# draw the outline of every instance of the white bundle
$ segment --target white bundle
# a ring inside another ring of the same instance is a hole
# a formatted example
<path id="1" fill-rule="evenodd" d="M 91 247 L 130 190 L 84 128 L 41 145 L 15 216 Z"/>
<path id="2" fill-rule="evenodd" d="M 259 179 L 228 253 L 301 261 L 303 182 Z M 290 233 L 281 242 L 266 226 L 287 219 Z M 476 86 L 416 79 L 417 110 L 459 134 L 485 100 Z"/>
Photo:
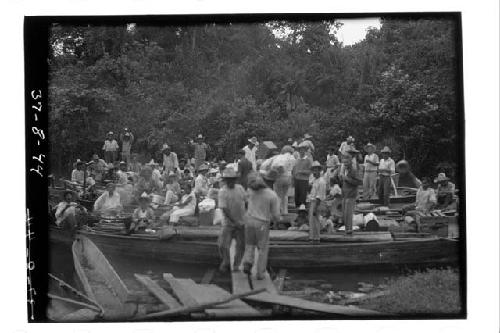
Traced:
<path id="1" fill-rule="evenodd" d="M 202 212 L 207 212 L 215 208 L 216 205 L 215 200 L 208 198 L 206 198 L 198 204 L 199 211 Z"/>

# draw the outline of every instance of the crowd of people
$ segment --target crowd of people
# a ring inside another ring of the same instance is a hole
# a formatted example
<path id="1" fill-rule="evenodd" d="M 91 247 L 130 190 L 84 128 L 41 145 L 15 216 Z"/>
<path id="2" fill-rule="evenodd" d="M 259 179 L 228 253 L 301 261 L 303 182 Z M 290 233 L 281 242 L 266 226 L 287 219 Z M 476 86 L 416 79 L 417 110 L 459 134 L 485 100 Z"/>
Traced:
<path id="1" fill-rule="evenodd" d="M 247 143 L 229 163 L 223 160 L 208 162 L 209 147 L 201 134 L 189 142 L 193 148 L 193 158 L 179 158 L 168 143 L 163 144 L 159 162 L 153 159 L 143 164 L 139 162 L 137 153 L 131 154 L 134 135 L 126 128 L 120 136 L 121 147 L 114 138 L 113 132 L 109 132 L 103 146 L 104 160 L 95 153 L 88 163 L 77 160 L 71 175 L 71 183 L 76 184 L 81 194 L 97 193 L 96 189 L 99 184 L 105 184 L 105 191 L 96 198 L 93 209 L 96 214 L 109 215 L 118 214 L 127 206 L 137 206 L 133 212 L 129 232 L 139 232 L 153 226 L 179 223 L 183 218 L 194 216 L 205 199 L 211 199 L 221 214 L 217 220 L 222 224 L 219 244 L 222 260 L 220 270 L 226 270 L 230 268 L 229 250 L 232 240 L 236 239 L 236 253 L 233 267 L 243 266 L 243 271 L 249 271 L 253 265 L 255 248 L 258 248 L 257 277 L 262 278 L 266 267 L 270 228 L 279 226 L 289 214 L 289 206 L 294 206 L 298 215 L 287 227 L 291 230 L 308 230 L 311 244 L 319 244 L 321 232 L 333 232 L 334 228 L 343 227 L 347 236 L 353 233 L 353 213 L 362 188 L 362 198 L 368 200 L 378 198 L 380 205 L 389 207 L 392 194 L 396 193 L 396 180 L 399 186 L 416 189 L 415 203 L 403 208 L 404 213 L 412 214 L 429 212 L 437 206 L 444 207 L 450 205 L 456 198 L 454 185 L 443 172 L 434 180 L 438 187 L 434 190 L 428 177 L 420 180 L 412 173 L 408 161 L 402 160 L 397 163 L 391 158 L 391 149 L 386 146 L 378 153 L 375 144 L 369 143 L 363 146 L 364 154 L 356 148 L 355 140 L 351 135 L 338 147 L 331 147 L 325 160 L 315 154 L 314 138 L 308 133 L 298 140 L 288 139 L 288 143 L 279 150 L 272 151 L 263 159 L 258 159 L 259 140 L 255 137 L 249 138 Z M 65 192 L 64 201 L 59 204 L 55 213 L 57 225 L 63 222 L 74 223 L 75 210 L 78 206 L 70 192 Z M 157 219 L 155 209 L 165 210 Z M 294 199 L 293 203 L 288 202 L 291 195 Z M 120 151 L 121 161 L 116 163 Z"/>

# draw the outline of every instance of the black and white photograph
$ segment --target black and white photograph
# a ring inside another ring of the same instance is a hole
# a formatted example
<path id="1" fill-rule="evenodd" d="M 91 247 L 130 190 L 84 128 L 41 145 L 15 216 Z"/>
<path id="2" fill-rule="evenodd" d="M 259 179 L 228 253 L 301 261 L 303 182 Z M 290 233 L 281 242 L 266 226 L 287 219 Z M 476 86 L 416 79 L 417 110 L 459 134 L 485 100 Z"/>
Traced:
<path id="1" fill-rule="evenodd" d="M 425 319 L 463 320 L 468 319 L 469 230 L 477 227 L 488 233 L 488 225 L 469 210 L 470 191 L 466 185 L 466 123 L 463 31 L 464 17 L 460 11 L 425 11 L 417 12 L 287 13 L 24 16 L 24 92 L 26 207 L 27 321 L 31 323 L 175 322 L 268 321 L 319 321 Z M 485 135 L 483 161 L 488 160 L 488 139 Z"/>

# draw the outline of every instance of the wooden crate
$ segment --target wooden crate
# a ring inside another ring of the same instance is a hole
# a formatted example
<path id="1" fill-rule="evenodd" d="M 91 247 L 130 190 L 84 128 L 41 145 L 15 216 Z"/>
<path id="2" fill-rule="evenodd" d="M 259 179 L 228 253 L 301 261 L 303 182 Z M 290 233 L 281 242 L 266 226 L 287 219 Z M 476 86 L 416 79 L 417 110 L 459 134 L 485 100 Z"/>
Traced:
<path id="1" fill-rule="evenodd" d="M 214 215 L 215 209 L 211 209 L 210 211 L 206 212 L 200 212 L 198 218 L 199 216 L 199 225 L 208 226 L 212 226 L 213 224 Z"/>
<path id="2" fill-rule="evenodd" d="M 419 232 L 434 234 L 440 237 L 449 238 L 459 238 L 459 231 L 458 220 L 457 216 L 419 216 L 417 215 L 416 219 L 419 226 Z"/>

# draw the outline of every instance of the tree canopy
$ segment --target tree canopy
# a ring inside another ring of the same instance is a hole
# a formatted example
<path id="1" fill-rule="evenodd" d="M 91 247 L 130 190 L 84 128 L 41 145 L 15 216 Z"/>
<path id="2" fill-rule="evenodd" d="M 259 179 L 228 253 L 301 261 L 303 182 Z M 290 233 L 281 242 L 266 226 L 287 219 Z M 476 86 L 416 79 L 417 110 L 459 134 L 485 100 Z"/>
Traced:
<path id="1" fill-rule="evenodd" d="M 456 164 L 458 148 L 457 125 L 459 120 L 457 91 L 456 26 L 454 20 L 432 19 L 412 20 L 383 19 L 381 28 L 369 30 L 364 40 L 351 46 L 344 46 L 333 34 L 340 24 L 331 21 L 299 22 L 275 21 L 271 22 L 156 26 L 137 24 L 98 26 L 52 25 L 50 41 L 51 45 L 49 95 L 50 118 L 49 127 L 53 172 L 66 170 L 76 158 L 89 159 L 92 152 L 100 152 L 105 135 L 110 130 L 118 132 L 126 126 L 131 129 L 137 139 L 132 151 L 155 153 L 165 141 L 179 153 L 188 151 L 188 140 L 203 132 L 210 146 L 220 148 L 221 158 L 230 159 L 249 137 L 256 136 L 261 140 L 271 140 L 281 147 L 289 137 L 297 138 L 307 132 L 313 134 L 317 151 L 315 157 L 324 163 L 328 147 L 336 146 L 349 135 L 355 136 L 358 147 L 369 142 L 392 147 L 395 159 L 407 158 L 417 174 L 426 175 L 434 174 L 437 163 Z"/>

